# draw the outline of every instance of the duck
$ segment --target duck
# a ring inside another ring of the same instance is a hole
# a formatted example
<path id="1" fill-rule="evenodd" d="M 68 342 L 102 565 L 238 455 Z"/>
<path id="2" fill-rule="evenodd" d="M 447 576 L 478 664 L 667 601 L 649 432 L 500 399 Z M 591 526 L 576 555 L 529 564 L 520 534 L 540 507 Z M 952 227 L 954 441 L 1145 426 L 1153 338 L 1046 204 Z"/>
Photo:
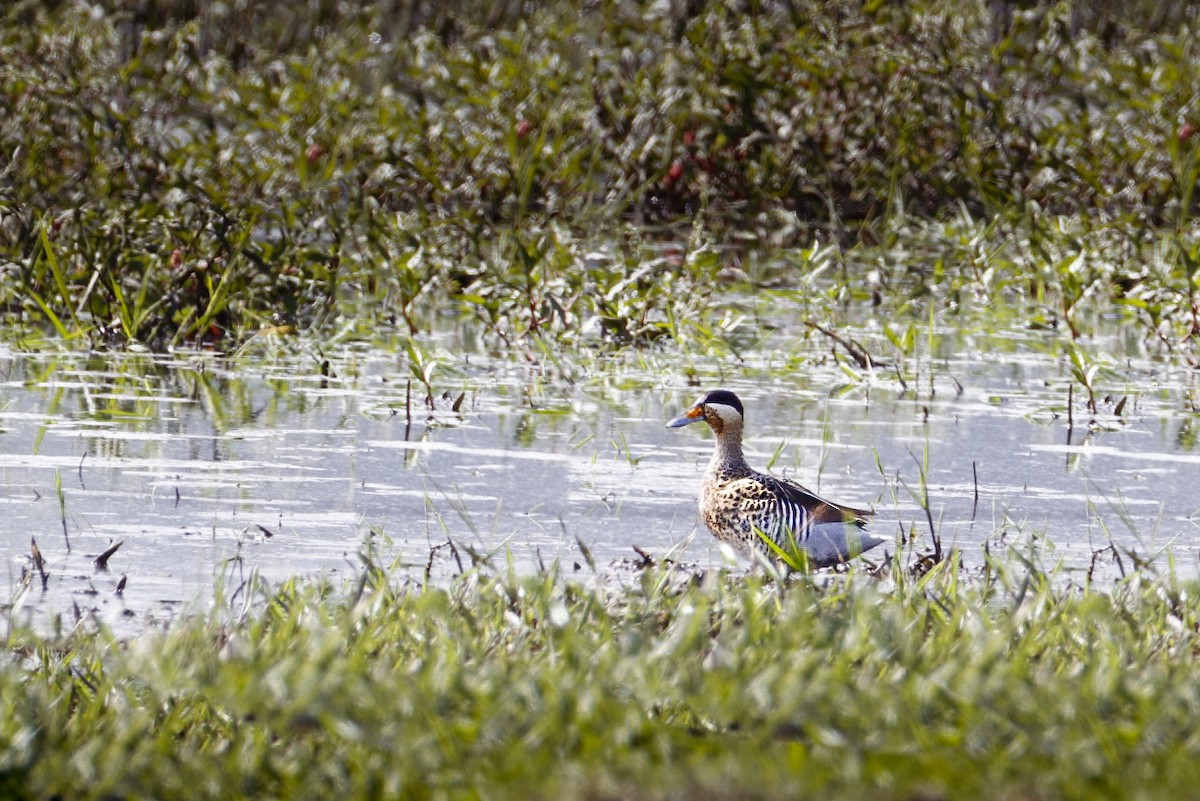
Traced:
<path id="1" fill-rule="evenodd" d="M 744 457 L 742 443 L 745 418 L 744 405 L 735 393 L 726 389 L 715 389 L 704 394 L 689 409 L 666 424 L 671 429 L 705 421 L 715 435 L 716 444 L 701 487 L 699 502 L 700 517 L 717 540 L 728 544 L 743 556 L 752 557 L 756 551 L 774 562 L 791 565 L 806 563 L 809 567 L 820 568 L 842 564 L 885 542 L 864 529 L 875 512 L 828 501 L 795 482 L 752 469 Z"/>

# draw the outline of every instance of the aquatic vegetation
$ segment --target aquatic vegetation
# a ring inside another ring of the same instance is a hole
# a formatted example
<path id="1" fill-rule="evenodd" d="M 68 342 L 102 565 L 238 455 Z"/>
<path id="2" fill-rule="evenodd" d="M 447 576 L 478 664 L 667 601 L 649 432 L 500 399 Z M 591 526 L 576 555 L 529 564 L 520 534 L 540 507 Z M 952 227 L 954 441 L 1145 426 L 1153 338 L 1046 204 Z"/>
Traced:
<path id="1" fill-rule="evenodd" d="M 226 797 L 232 790 L 249 797 L 594 798 L 756 797 L 1007 798 L 1172 798 L 1188 792 L 1196 780 L 1194 663 L 1200 619 L 1193 586 L 1140 572 L 1106 591 L 1073 586 L 1017 561 L 991 559 L 985 572 L 971 578 L 945 565 L 920 579 L 885 579 L 854 573 L 785 581 L 659 566 L 638 569 L 615 582 L 578 581 L 551 571 L 526 578 L 471 569 L 445 587 L 399 584 L 373 563 L 340 591 L 320 582 L 270 586 L 252 576 L 227 607 L 122 641 L 84 626 L 55 636 L 10 630 L 7 661 L 0 669 L 0 783 L 11 797 Z"/>
<path id="2" fill-rule="evenodd" d="M 832 297 L 891 305 L 931 304 L 950 310 L 977 300 L 1020 305 L 1067 337 L 1084 335 L 1089 306 L 1117 307 L 1169 356 L 1195 361 L 1197 241 L 1196 38 L 1186 4 L 1040 4 L 1021 10 L 993 4 L 723 3 L 604 4 L 455 2 L 436 12 L 418 4 L 237 3 L 212 6 L 156 0 L 138 5 L 17 3 L 0 15 L 0 94 L 8 111 L 0 123 L 0 307 L 9 323 L 24 322 L 89 346 L 198 344 L 225 350 L 262 330 L 395 328 L 415 337 L 448 311 L 483 322 L 498 343 L 537 336 L 642 344 L 682 334 L 680 321 L 709 317 L 727 286 L 798 285 L 820 272 Z"/>

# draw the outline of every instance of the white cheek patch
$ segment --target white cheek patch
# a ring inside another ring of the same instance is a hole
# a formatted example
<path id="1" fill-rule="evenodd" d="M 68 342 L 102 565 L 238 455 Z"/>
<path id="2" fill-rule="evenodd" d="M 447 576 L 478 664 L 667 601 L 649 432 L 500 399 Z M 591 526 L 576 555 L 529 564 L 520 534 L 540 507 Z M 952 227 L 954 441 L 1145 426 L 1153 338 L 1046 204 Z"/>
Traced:
<path id="1" fill-rule="evenodd" d="M 711 402 L 705 405 L 706 409 L 716 413 L 716 414 L 724 423 L 738 422 L 742 422 L 742 416 L 734 407 L 724 404 Z"/>

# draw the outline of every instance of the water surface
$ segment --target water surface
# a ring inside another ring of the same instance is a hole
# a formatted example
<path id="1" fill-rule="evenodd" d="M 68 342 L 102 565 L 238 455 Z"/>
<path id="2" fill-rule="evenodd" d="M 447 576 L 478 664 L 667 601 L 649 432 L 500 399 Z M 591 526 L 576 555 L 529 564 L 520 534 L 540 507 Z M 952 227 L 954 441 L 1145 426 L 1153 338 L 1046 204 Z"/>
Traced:
<path id="1" fill-rule="evenodd" d="M 297 575 L 353 576 L 367 547 L 415 581 L 439 580 L 484 558 L 530 571 L 556 562 L 566 571 L 615 570 L 647 553 L 713 567 L 729 560 L 706 531 L 697 531 L 695 496 L 713 442 L 701 426 L 669 431 L 662 425 L 707 387 L 722 385 L 737 391 L 747 407 L 747 458 L 839 501 L 876 507 L 881 533 L 915 535 L 917 551 L 930 547 L 928 520 L 918 501 L 924 473 L 936 532 L 978 566 L 985 541 L 994 551 L 1015 544 L 1076 575 L 1116 576 L 1133 566 L 1128 552 L 1151 558 L 1170 548 L 1182 573 L 1194 574 L 1200 537 L 1194 376 L 1139 355 L 1108 359 L 1098 378 L 1098 412 L 1090 414 L 1078 385 L 1068 420 L 1069 362 L 1037 331 L 979 335 L 939 330 L 935 354 L 870 373 L 832 350 L 829 339 L 785 327 L 735 356 L 696 356 L 684 364 L 654 353 L 546 362 L 537 352 L 494 354 L 449 337 L 426 344 L 436 364 L 432 411 L 402 349 L 377 342 L 318 347 L 298 340 L 224 357 L 206 353 L 32 355 L 0 347 L 0 502 L 6 568 L 3 598 L 14 614 L 37 623 L 94 615 L 114 625 L 147 625 L 209 601 L 218 584 L 233 589 L 253 570 L 276 582 Z M 35 539 L 49 575 L 45 592 L 29 557 Z M 1096 353 L 1125 354 L 1129 349 L 1115 336 L 1093 344 Z M 117 540 L 122 545 L 101 571 L 92 560 Z M 879 327 L 865 323 L 855 336 L 877 344 Z"/>

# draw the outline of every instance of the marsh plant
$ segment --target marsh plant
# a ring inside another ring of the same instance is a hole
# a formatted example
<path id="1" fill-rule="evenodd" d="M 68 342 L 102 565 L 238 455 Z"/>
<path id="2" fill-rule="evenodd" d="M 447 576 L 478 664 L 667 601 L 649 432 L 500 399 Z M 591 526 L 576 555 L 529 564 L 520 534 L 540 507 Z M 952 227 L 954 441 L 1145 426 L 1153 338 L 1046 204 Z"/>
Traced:
<path id="1" fill-rule="evenodd" d="M 1196 20 L 1189 4 L 747 2 L 641 3 L 448 3 L 202 3 L 154 0 L 133 5 L 103 1 L 89 4 L 19 2 L 0 13 L 0 313 L 10 322 L 88 346 L 200 344 L 223 349 L 262 329 L 337 331 L 393 326 L 404 336 L 424 332 L 446 310 L 485 322 L 497 342 L 550 335 L 642 344 L 678 333 L 677 320 L 707 317 L 727 286 L 800 283 L 814 266 L 790 257 L 794 250 L 834 244 L 831 278 L 845 297 L 901 306 L 913 302 L 951 308 L 972 298 L 1018 305 L 1072 339 L 1086 333 L 1089 307 L 1117 307 L 1165 352 L 1195 360 L 1197 243 Z"/>
<path id="2" fill-rule="evenodd" d="M 949 561 L 921 577 L 853 572 L 781 579 L 645 565 L 616 580 L 579 580 L 550 570 L 528 577 L 472 567 L 444 586 L 399 583 L 389 570 L 369 562 L 347 586 L 291 581 L 272 587 L 253 574 L 211 612 L 124 641 L 86 624 L 56 635 L 9 629 L 9 660 L 0 670 L 0 786 L 14 798 L 222 797 L 622 798 L 732 797 L 925 798 L 1177 798 L 1196 783 L 1194 658 L 1198 623 L 1195 587 L 1149 569 L 1106 588 L 1079 583 L 1016 557 L 989 556 L 986 570 L 968 575 Z"/>

